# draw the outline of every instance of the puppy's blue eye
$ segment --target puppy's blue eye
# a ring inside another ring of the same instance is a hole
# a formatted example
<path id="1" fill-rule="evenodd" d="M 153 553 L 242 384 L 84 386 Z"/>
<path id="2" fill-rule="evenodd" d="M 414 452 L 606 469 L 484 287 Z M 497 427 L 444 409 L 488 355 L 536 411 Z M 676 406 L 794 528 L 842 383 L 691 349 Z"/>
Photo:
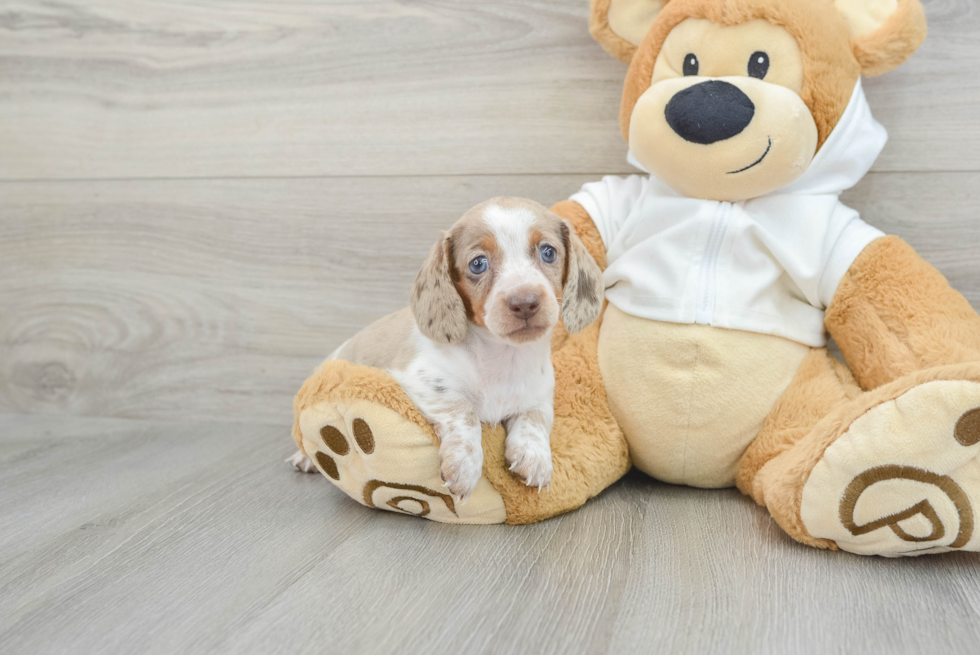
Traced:
<path id="1" fill-rule="evenodd" d="M 469 268 L 472 273 L 478 275 L 483 273 L 487 270 L 489 265 L 486 256 L 480 256 L 473 259 L 469 264 Z"/>
<path id="2" fill-rule="evenodd" d="M 540 256 L 542 260 L 547 263 L 554 263 L 557 257 L 557 252 L 555 248 L 551 246 L 545 245 L 540 250 Z"/>

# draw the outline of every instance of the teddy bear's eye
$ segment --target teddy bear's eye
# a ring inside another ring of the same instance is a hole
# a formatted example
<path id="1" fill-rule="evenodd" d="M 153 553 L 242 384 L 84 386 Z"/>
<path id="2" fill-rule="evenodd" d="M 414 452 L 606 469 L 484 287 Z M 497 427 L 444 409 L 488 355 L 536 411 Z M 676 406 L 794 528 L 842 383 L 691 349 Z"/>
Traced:
<path id="1" fill-rule="evenodd" d="M 757 51 L 751 55 L 748 64 L 748 74 L 753 77 L 759 79 L 764 79 L 768 71 L 770 63 L 767 53 L 761 51 Z"/>
<path id="2" fill-rule="evenodd" d="M 699 62 L 697 57 L 692 53 L 688 53 L 685 57 L 683 65 L 683 74 L 686 76 L 698 75 L 699 71 Z"/>

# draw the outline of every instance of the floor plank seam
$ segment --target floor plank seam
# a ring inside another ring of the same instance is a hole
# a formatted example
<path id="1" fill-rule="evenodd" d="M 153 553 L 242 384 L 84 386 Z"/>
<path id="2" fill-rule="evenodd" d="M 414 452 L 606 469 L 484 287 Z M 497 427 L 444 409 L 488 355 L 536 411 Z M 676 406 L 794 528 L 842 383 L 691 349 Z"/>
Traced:
<path id="1" fill-rule="evenodd" d="M 574 177 L 579 176 L 600 178 L 606 175 L 624 175 L 639 174 L 638 169 L 625 169 L 597 172 L 591 171 L 482 173 L 478 172 L 452 173 L 400 174 L 356 175 L 295 175 L 273 176 L 191 176 L 76 178 L 0 178 L 0 185 L 11 184 L 64 183 L 68 184 L 83 183 L 196 182 L 201 181 L 265 181 L 340 180 L 370 180 L 383 179 L 404 180 L 434 178 L 503 178 Z M 980 173 L 980 168 L 955 169 L 873 170 L 865 175 L 922 175 L 963 174 Z"/>

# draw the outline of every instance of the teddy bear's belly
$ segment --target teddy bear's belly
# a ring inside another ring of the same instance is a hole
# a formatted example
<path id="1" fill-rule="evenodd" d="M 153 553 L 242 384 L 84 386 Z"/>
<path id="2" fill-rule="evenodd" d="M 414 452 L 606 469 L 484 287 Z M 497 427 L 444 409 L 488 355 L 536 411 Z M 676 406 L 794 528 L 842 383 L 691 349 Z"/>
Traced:
<path id="1" fill-rule="evenodd" d="M 768 414 L 788 387 L 810 347 L 774 336 L 693 324 L 675 324 L 639 318 L 626 314 L 610 304 L 605 311 L 598 344 L 599 364 L 612 413 L 626 436 L 634 466 L 653 477 L 668 482 L 703 487 L 725 487 L 734 485 L 738 464 L 749 443 L 758 435 Z"/>

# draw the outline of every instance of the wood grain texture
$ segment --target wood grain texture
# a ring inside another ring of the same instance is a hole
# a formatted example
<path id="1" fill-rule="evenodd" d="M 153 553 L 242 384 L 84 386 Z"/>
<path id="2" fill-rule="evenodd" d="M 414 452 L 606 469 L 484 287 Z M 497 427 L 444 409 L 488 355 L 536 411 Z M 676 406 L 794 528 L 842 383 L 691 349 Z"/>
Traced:
<path id="1" fill-rule="evenodd" d="M 587 0 L 535 0 L 400 2 L 396 0 L 337 0 L 313 3 L 260 1 L 191 3 L 180 0 L 68 0 L 52 3 L 0 0 L 0 179 L 19 179 L 588 173 L 629 171 L 616 121 L 625 66 L 605 55 L 586 33 Z M 910 62 L 894 73 L 866 82 L 875 116 L 891 131 L 892 141 L 875 166 L 877 171 L 980 170 L 980 133 L 976 129 L 976 108 L 980 103 L 980 81 L 968 72 L 980 68 L 976 36 L 980 26 L 980 6 L 973 0 L 925 0 L 931 36 Z"/>
<path id="2" fill-rule="evenodd" d="M 569 196 L 592 176 L 455 176 L 441 178 L 356 178 L 313 180 L 57 182 L 3 184 L 4 220 L 0 221 L 0 377 L 0 409 L 102 416 L 254 421 L 282 425 L 290 422 L 292 394 L 323 357 L 369 322 L 406 305 L 411 282 L 439 230 L 451 224 L 468 206 L 505 192 L 550 202 Z M 844 198 L 875 225 L 905 237 L 980 308 L 980 274 L 975 255 L 980 236 L 973 191 L 980 183 L 978 173 L 873 174 Z"/>
<path id="3" fill-rule="evenodd" d="M 0 653 L 542 653 L 714 652 L 737 653 L 975 653 L 980 633 L 980 561 L 970 554 L 888 561 L 814 550 L 789 541 L 763 510 L 734 491 L 705 491 L 659 484 L 634 473 L 576 512 L 532 526 L 448 526 L 363 508 L 318 476 L 297 474 L 278 461 L 290 452 L 283 430 L 253 425 L 0 415 Z"/>
<path id="4" fill-rule="evenodd" d="M 371 321 L 407 305 L 412 280 L 441 229 L 453 223 L 467 207 L 504 192 L 543 197 L 565 197 L 587 179 L 539 177 L 521 178 L 446 178 L 232 181 L 186 181 L 4 184 L 5 220 L 0 221 L 0 318 L 0 407 L 12 410 L 136 417 L 189 417 L 255 420 L 282 425 L 290 423 L 292 393 L 330 351 Z"/>

